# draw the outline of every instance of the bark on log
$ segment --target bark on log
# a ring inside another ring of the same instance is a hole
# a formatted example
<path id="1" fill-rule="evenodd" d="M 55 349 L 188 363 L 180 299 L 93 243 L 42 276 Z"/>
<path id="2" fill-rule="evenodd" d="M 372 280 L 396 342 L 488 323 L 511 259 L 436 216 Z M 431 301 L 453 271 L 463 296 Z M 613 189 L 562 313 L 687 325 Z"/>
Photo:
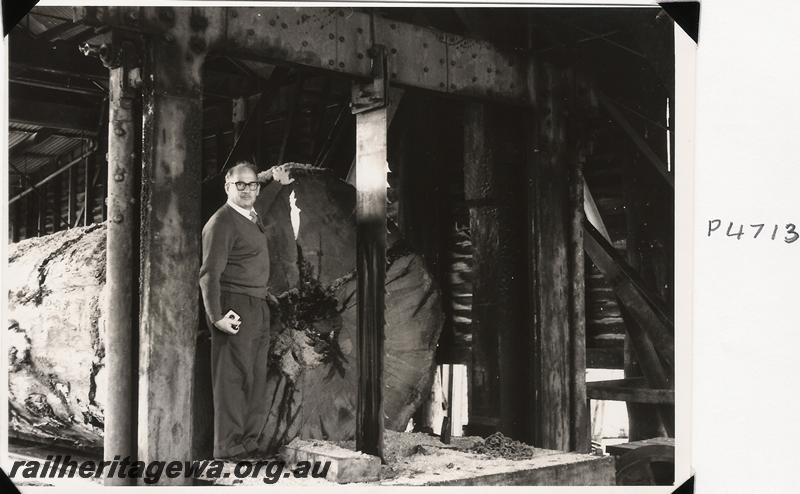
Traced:
<path id="1" fill-rule="evenodd" d="M 86 227 L 67 230 L 48 236 L 31 238 L 9 246 L 9 310 L 8 343 L 9 359 L 9 434 L 49 442 L 56 441 L 77 447 L 93 449 L 102 448 L 103 407 L 105 391 L 103 333 L 100 314 L 102 293 L 105 281 L 105 224 L 97 224 Z"/>
<path id="2" fill-rule="evenodd" d="M 298 166 L 293 169 L 294 183 L 283 187 L 273 200 L 268 193 L 255 205 L 269 227 L 272 265 L 271 289 L 286 288 L 281 296 L 281 329 L 274 327 L 273 364 L 270 370 L 270 386 L 273 402 L 261 447 L 267 453 L 295 437 L 340 440 L 353 439 L 355 431 L 355 400 L 357 390 L 355 240 L 355 189 L 324 171 Z M 411 416 L 428 392 L 435 368 L 434 354 L 443 322 L 440 295 L 420 257 L 404 249 L 402 241 L 390 239 L 387 260 L 384 392 L 385 428 L 403 431 Z M 291 224 L 291 200 L 299 209 L 299 230 L 296 242 Z"/>

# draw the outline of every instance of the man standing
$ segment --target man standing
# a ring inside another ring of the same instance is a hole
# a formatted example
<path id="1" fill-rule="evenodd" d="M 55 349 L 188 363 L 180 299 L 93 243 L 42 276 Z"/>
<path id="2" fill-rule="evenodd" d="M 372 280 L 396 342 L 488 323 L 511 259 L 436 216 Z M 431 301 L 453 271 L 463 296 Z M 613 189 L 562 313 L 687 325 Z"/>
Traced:
<path id="1" fill-rule="evenodd" d="M 235 164 L 225 175 L 225 189 L 228 199 L 207 222 L 202 231 L 203 258 L 200 273 L 200 285 L 207 318 L 212 337 L 212 372 L 214 419 L 214 458 L 240 458 L 250 456 L 258 449 L 258 441 L 267 417 L 269 403 L 266 391 L 266 383 L 270 336 L 270 311 L 268 303 L 269 255 L 265 228 L 253 207 L 262 187 L 260 180 L 273 178 L 272 169 L 259 175 L 254 165 L 246 161 Z M 289 183 L 288 175 L 284 173 L 281 182 Z"/>

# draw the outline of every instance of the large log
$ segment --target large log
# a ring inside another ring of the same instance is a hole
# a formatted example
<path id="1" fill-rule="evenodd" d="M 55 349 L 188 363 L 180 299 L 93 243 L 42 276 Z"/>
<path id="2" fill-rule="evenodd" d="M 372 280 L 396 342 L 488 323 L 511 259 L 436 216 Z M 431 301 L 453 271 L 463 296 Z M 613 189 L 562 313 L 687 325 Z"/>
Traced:
<path id="1" fill-rule="evenodd" d="M 11 435 L 48 442 L 56 441 L 81 448 L 102 448 L 103 408 L 105 393 L 103 331 L 101 321 L 101 300 L 105 279 L 105 224 L 63 231 L 49 236 L 31 238 L 9 246 L 9 324 L 7 336 L 9 356 L 9 424 Z"/>
<path id="2" fill-rule="evenodd" d="M 356 367 L 355 194 L 353 187 L 322 171 L 298 167 L 294 170 L 295 182 L 261 198 L 256 207 L 266 221 L 269 230 L 272 292 L 279 298 L 281 310 L 273 322 L 273 348 L 269 376 L 273 403 L 261 446 L 268 453 L 295 437 L 341 440 L 353 439 L 355 424 Z M 55 439 L 82 448 L 101 448 L 105 395 L 103 331 L 101 301 L 105 280 L 105 225 L 100 224 L 31 239 L 9 246 L 9 353 L 10 357 L 9 392 L 10 426 L 13 433 L 50 442 Z M 435 368 L 434 354 L 444 319 L 439 292 L 420 257 L 403 247 L 403 242 L 390 238 L 386 282 L 385 424 L 388 429 L 402 430 L 430 387 Z M 296 240 L 292 223 L 292 202 L 299 208 L 299 232 Z M 195 434 L 211 434 L 210 430 L 200 428 Z"/>
<path id="3" fill-rule="evenodd" d="M 297 166 L 292 171 L 295 181 L 274 195 L 261 196 L 256 207 L 268 223 L 272 260 L 271 288 L 280 294 L 280 327 L 272 329 L 276 335 L 273 346 L 274 365 L 270 370 L 270 382 L 273 404 L 261 447 L 268 453 L 295 437 L 340 440 L 353 439 L 355 431 L 355 402 L 357 390 L 355 240 L 355 191 L 353 187 L 321 170 Z M 401 240 L 390 238 L 387 259 L 384 391 L 385 428 L 403 431 L 411 416 L 428 392 L 435 368 L 434 355 L 443 321 L 439 292 L 420 257 L 406 249 Z M 299 209 L 299 232 L 295 241 L 291 220 L 291 202 Z"/>

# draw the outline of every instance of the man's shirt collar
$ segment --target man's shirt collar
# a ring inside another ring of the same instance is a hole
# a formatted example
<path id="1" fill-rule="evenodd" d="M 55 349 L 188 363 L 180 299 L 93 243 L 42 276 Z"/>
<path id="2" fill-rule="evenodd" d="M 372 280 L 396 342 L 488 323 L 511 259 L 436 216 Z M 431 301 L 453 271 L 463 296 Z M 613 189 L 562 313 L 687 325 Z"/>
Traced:
<path id="1" fill-rule="evenodd" d="M 250 220 L 251 216 L 251 212 L 257 216 L 257 214 L 253 208 L 252 207 L 249 211 L 235 204 L 229 199 L 227 202 L 227 204 L 240 214 L 249 220 Z"/>

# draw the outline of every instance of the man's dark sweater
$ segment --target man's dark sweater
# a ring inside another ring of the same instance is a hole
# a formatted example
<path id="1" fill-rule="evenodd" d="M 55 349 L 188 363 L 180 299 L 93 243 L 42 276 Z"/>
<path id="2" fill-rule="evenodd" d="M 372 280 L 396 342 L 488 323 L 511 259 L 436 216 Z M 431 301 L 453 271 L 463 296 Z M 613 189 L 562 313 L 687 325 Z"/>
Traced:
<path id="1" fill-rule="evenodd" d="M 261 226 L 244 217 L 226 203 L 216 211 L 203 228 L 202 235 L 202 246 L 203 258 L 200 273 L 200 284 L 207 317 L 212 324 L 223 317 L 220 296 L 221 291 L 247 295 L 264 299 L 267 295 L 267 285 L 269 277 L 269 257 L 266 233 Z"/>

